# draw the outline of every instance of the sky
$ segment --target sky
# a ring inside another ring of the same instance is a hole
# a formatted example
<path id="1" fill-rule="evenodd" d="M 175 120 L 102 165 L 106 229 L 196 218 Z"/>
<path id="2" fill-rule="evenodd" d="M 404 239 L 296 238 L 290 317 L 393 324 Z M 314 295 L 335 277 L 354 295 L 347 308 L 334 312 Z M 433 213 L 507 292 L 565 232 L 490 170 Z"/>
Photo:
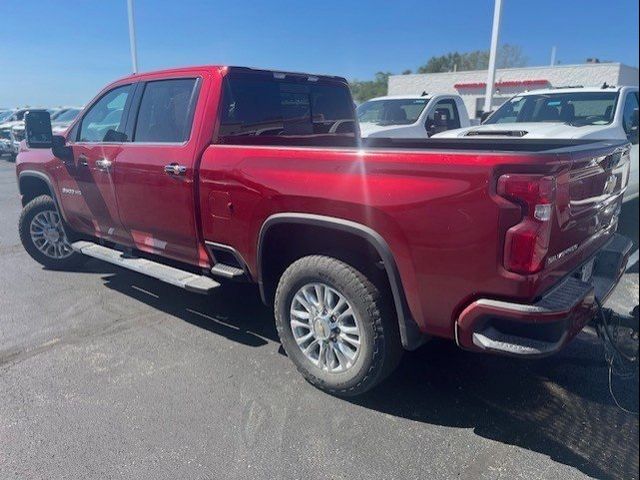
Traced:
<path id="1" fill-rule="evenodd" d="M 370 80 L 377 71 L 400 72 L 418 67 L 431 57 L 449 52 L 489 49 L 494 0 L 460 0 L 456 1 L 370 0 L 259 1 L 135 0 L 139 71 L 145 71 L 177 66 L 209 64 L 237 65 L 339 75 L 352 79 Z M 78 105 L 86 104 L 106 83 L 131 73 L 126 0 L 26 0 L 2 2 L 0 37 L 0 107 Z M 638 0 L 535 0 L 504 0 L 500 43 L 519 44 L 531 65 L 549 64 L 552 45 L 558 47 L 557 59 L 564 64 L 582 63 L 590 56 L 638 67 Z"/>

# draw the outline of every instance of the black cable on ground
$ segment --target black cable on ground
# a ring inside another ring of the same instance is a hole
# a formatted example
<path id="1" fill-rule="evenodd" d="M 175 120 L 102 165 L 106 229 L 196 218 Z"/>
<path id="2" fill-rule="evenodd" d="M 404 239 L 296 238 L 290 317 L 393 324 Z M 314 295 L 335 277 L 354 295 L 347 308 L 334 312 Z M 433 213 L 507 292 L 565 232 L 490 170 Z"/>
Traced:
<path id="1" fill-rule="evenodd" d="M 596 298 L 596 303 L 598 307 L 599 320 L 596 324 L 596 330 L 603 343 L 605 354 L 605 359 L 608 365 L 609 370 L 608 377 L 609 392 L 617 407 L 627 413 L 637 416 L 639 412 L 630 410 L 622 406 L 615 395 L 613 388 L 613 377 L 614 375 L 624 380 L 626 380 L 638 375 L 638 355 L 631 356 L 621 350 L 616 343 L 615 339 L 616 335 L 611 334 L 609 320 L 600 301 Z"/>

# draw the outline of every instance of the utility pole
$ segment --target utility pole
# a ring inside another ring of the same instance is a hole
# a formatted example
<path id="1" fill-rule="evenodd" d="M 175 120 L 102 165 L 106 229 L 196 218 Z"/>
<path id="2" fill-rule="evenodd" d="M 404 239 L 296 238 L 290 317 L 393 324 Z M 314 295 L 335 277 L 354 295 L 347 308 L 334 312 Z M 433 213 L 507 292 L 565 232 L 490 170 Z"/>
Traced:
<path id="1" fill-rule="evenodd" d="M 555 66 L 556 62 L 556 58 L 557 50 L 556 46 L 553 46 L 551 50 L 551 59 L 550 64 L 551 66 Z"/>
<path id="2" fill-rule="evenodd" d="M 492 108 L 492 99 L 494 90 L 495 78 L 495 72 L 497 52 L 502 8 L 502 0 L 495 0 L 493 22 L 488 71 L 487 82 L 484 106 L 484 112 L 489 112 Z"/>
<path id="3" fill-rule="evenodd" d="M 132 66 L 132 70 L 135 75 L 138 72 L 137 57 L 137 52 L 135 32 L 134 9 L 133 4 L 133 0 L 127 0 L 128 14 L 129 37 L 130 43 L 130 47 Z"/>

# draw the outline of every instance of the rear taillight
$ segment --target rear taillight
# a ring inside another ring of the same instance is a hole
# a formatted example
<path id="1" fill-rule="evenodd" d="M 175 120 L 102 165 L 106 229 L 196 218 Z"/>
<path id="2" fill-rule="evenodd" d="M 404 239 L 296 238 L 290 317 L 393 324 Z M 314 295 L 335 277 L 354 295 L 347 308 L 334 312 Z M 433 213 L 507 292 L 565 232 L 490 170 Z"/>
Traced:
<path id="1" fill-rule="evenodd" d="M 551 230 L 551 223 L 554 207 L 556 184 L 555 178 L 538 175 L 518 174 L 509 174 L 499 177 L 497 189 L 498 194 L 521 206 L 523 216 L 521 222 L 506 231 L 504 258 L 504 265 L 507 270 L 522 274 L 532 274 L 541 270 L 544 266 L 545 260 L 548 253 Z"/>

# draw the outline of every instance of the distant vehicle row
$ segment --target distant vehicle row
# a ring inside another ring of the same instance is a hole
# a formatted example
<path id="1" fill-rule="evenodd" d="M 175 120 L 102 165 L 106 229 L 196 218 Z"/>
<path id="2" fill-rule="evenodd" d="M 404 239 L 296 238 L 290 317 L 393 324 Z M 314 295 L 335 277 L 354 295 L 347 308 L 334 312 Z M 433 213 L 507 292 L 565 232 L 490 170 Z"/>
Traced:
<path id="1" fill-rule="evenodd" d="M 466 109 L 460 96 L 454 95 L 387 96 L 372 99 L 359 106 L 357 111 L 362 137 L 412 138 L 478 138 L 623 140 L 631 143 L 631 163 L 629 184 L 623 200 L 627 201 L 637 198 L 639 193 L 638 116 L 638 87 L 612 87 L 605 85 L 599 88 L 572 88 L 536 90 L 515 95 L 494 112 L 480 125 L 472 126 Z"/>
<path id="2" fill-rule="evenodd" d="M 631 162 L 628 186 L 624 198 L 625 202 L 637 198 L 639 194 L 639 142 L 638 127 L 639 123 L 638 110 L 639 106 L 638 87 L 607 87 L 603 88 L 577 88 L 536 90 L 516 95 L 506 102 L 486 119 L 482 125 L 448 131 L 438 134 L 437 138 L 506 138 L 606 140 L 625 140 L 631 143 Z"/>
<path id="3" fill-rule="evenodd" d="M 24 115 L 30 108 L 20 108 L 22 109 L 0 110 L 0 156 L 4 155 L 8 155 L 11 160 L 15 159 L 19 149 L 19 144 L 24 138 Z M 61 134 L 66 130 L 77 116 L 82 108 L 72 107 L 47 109 L 51 115 L 53 134 Z"/>

